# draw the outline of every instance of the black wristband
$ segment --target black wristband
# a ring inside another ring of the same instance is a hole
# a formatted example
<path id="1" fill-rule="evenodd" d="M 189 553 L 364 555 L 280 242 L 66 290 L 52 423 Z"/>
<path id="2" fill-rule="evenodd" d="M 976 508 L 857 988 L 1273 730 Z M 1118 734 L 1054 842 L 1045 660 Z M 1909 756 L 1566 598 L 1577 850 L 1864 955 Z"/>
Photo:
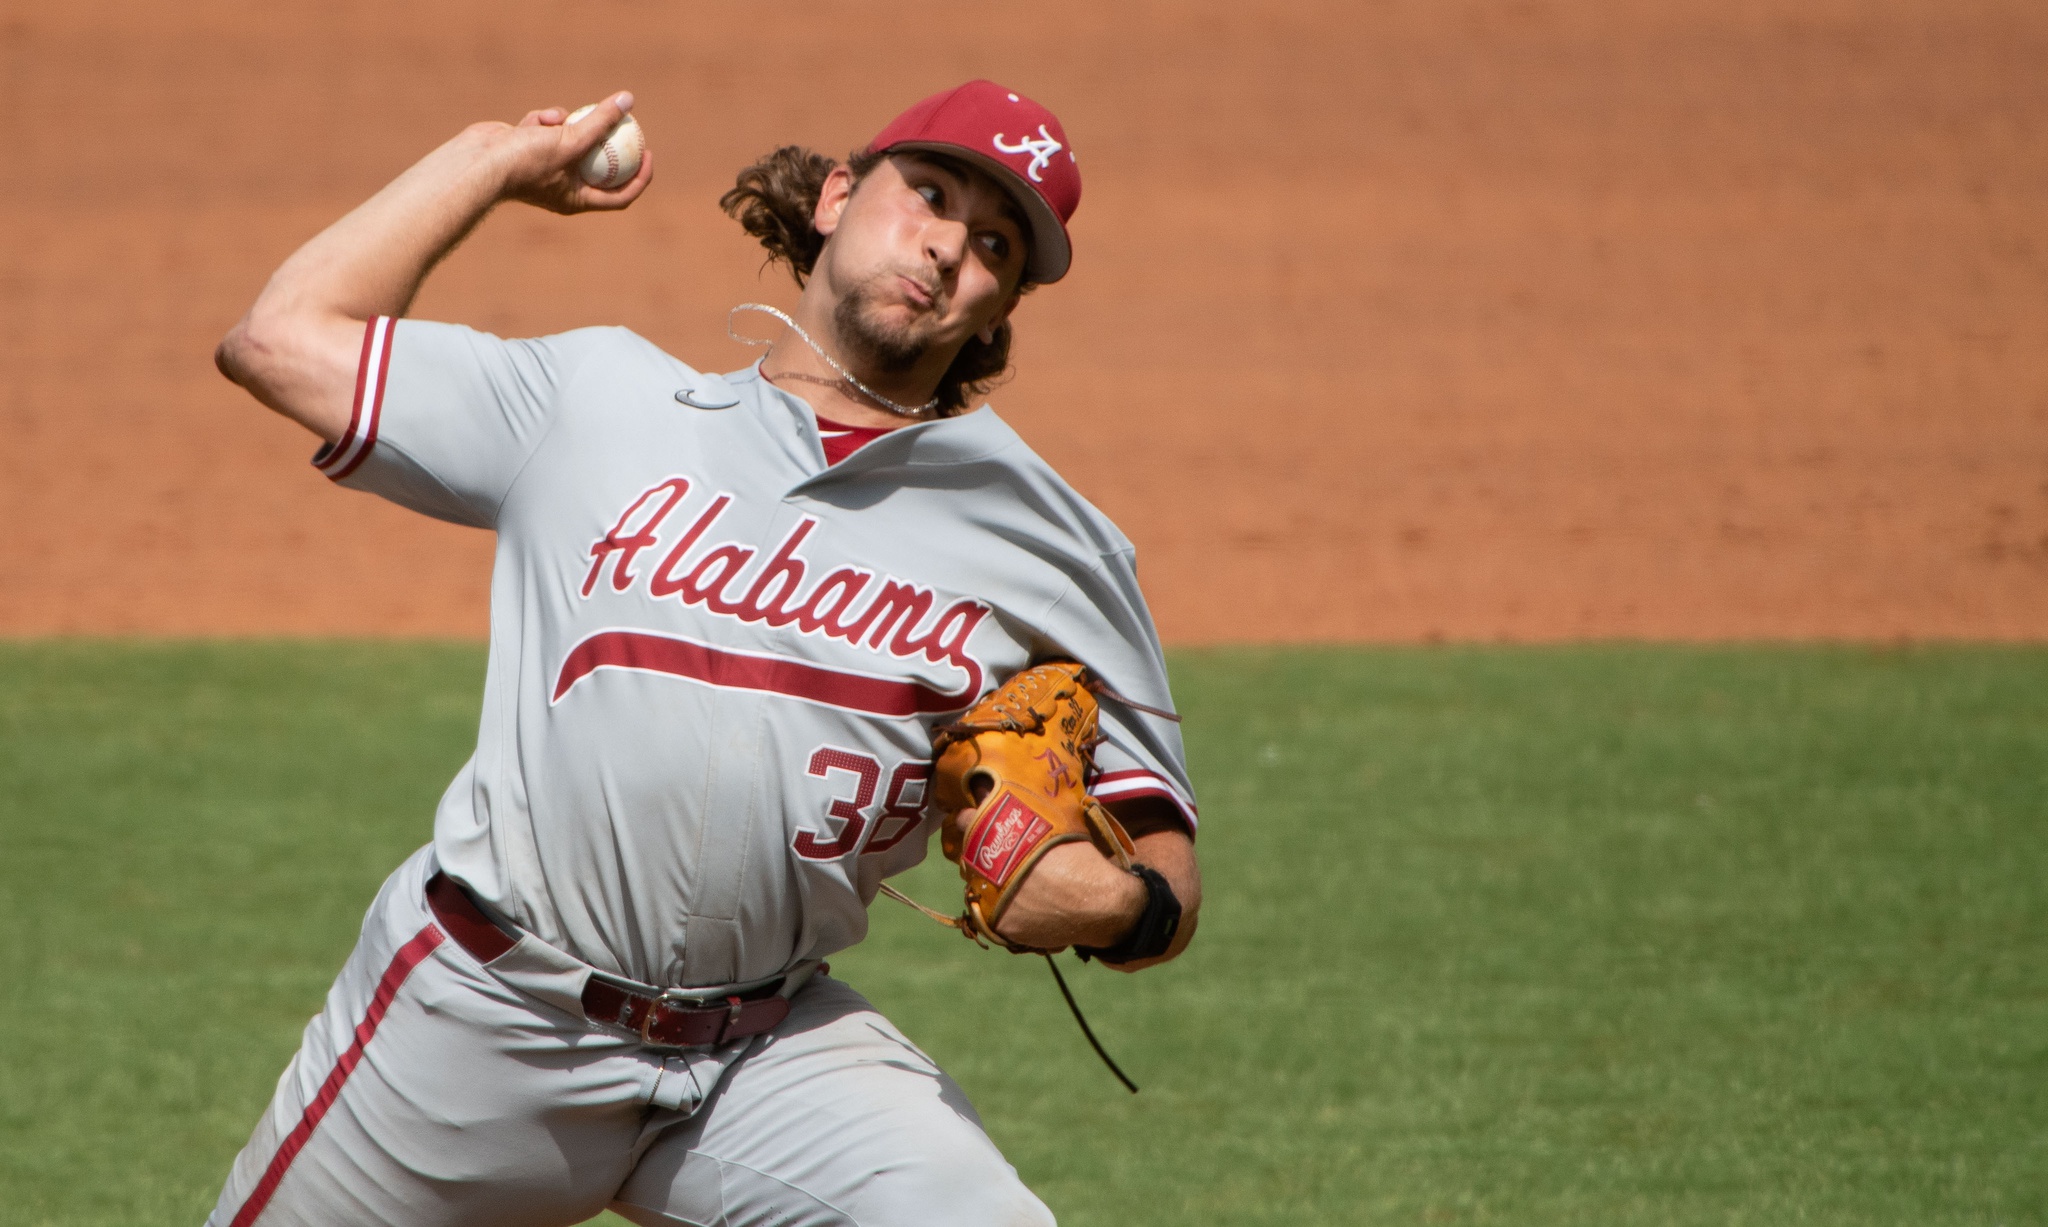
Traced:
<path id="1" fill-rule="evenodd" d="M 1131 872 L 1143 882 L 1147 891 L 1146 905 L 1138 921 L 1114 947 L 1102 948 L 1075 946 L 1075 953 L 1085 961 L 1092 958 L 1112 965 L 1159 957 L 1171 947 L 1181 918 L 1182 906 L 1169 883 L 1161 873 L 1145 864 L 1133 864 Z"/>

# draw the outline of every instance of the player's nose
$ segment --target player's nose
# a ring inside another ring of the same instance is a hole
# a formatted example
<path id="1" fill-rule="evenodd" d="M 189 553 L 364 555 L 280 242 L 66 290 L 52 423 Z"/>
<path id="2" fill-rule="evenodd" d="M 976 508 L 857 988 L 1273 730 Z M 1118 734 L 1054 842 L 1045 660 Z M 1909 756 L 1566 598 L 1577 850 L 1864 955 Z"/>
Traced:
<path id="1" fill-rule="evenodd" d="M 924 241 L 925 255 L 945 274 L 950 275 L 964 261 L 968 238 L 968 230 L 964 223 L 939 217 L 926 226 Z"/>

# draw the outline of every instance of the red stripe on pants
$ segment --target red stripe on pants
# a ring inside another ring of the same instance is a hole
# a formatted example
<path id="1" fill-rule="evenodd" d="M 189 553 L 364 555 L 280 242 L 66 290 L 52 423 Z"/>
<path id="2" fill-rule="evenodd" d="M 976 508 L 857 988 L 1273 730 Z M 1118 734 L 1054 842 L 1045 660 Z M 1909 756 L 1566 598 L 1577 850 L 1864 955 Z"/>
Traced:
<path id="1" fill-rule="evenodd" d="M 430 923 L 398 951 L 382 976 L 362 1021 L 356 1026 L 352 1045 L 344 1052 L 291 1133 L 286 1137 L 250 1196 L 233 1219 L 230 1227 L 251 1227 L 274 1194 L 285 1173 L 339 1095 L 401 987 L 414 968 L 445 939 L 441 930 Z"/>

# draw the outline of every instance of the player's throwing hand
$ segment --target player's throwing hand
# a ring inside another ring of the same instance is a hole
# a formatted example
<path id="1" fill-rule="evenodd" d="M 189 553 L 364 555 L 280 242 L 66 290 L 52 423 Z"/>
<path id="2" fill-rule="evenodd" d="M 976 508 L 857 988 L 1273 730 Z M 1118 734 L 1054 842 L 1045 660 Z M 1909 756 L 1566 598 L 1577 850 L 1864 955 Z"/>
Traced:
<path id="1" fill-rule="evenodd" d="M 621 91 L 600 102 L 586 114 L 570 122 L 567 108 L 551 107 L 529 112 L 517 125 L 477 124 L 471 131 L 487 140 L 499 159 L 504 180 L 500 198 L 522 201 L 561 214 L 624 209 L 648 187 L 652 177 L 652 152 L 643 152 L 638 171 L 622 185 L 609 190 L 592 186 L 579 174 L 579 164 L 629 115 L 634 101 L 631 93 Z"/>

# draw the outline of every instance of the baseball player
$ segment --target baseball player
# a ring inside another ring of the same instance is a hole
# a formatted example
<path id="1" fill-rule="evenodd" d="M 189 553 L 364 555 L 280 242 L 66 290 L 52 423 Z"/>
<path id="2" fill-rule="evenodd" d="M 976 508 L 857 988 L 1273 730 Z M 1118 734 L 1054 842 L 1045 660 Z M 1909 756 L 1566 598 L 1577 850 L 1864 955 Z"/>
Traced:
<path id="1" fill-rule="evenodd" d="M 220 1196 L 211 1224 L 571 1224 L 610 1208 L 638 1224 L 1048 1224 L 1052 1217 L 993 1146 L 959 1087 L 821 961 L 861 940 L 882 880 L 913 866 L 946 823 L 949 855 L 977 810 L 935 811 L 933 734 L 1006 679 L 1052 657 L 1099 681 L 1100 725 L 1087 787 L 1127 829 L 1136 853 L 1120 862 L 1079 837 L 1044 852 L 993 925 L 996 939 L 1022 949 L 1076 948 L 1128 971 L 1174 958 L 1192 937 L 1200 901 L 1193 802 L 1162 659 L 1125 538 L 974 397 L 1006 363 L 1011 314 L 1025 290 L 1065 275 L 1080 175 L 1063 128 L 1046 108 L 980 80 L 915 104 L 844 165 L 789 147 L 746 170 L 724 203 L 804 287 L 791 315 L 759 319 L 772 344 L 754 367 L 722 376 L 698 371 L 623 328 L 590 328 L 527 341 L 401 318 L 426 273 L 497 203 L 514 199 L 563 213 L 626 208 L 649 186 L 653 155 L 618 189 L 591 188 L 574 169 L 632 107 L 622 92 L 572 124 L 559 108 L 466 129 L 290 257 L 218 349 L 225 375 L 325 440 L 313 462 L 326 477 L 428 515 L 496 532 L 489 657 L 476 750 L 440 801 L 431 842 L 394 871 Z"/>

